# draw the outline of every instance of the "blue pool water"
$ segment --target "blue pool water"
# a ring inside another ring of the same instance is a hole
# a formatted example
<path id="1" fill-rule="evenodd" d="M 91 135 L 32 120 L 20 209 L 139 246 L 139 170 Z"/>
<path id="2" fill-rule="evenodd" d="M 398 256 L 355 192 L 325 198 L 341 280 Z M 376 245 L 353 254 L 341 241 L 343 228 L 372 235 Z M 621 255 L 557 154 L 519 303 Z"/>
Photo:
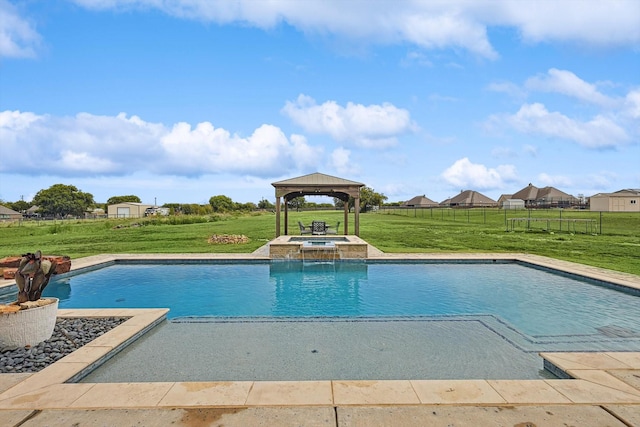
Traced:
<path id="1" fill-rule="evenodd" d="M 129 264 L 118 264 L 52 281 L 45 291 L 45 296 L 59 297 L 61 308 L 127 308 L 170 307 L 169 318 L 200 316 L 239 317 L 293 317 L 298 318 L 452 316 L 490 316 L 530 337 L 588 336 L 600 335 L 612 338 L 640 338 L 640 297 L 516 263 L 385 263 L 339 262 L 332 264 L 305 264 L 297 262 L 259 263 Z"/>

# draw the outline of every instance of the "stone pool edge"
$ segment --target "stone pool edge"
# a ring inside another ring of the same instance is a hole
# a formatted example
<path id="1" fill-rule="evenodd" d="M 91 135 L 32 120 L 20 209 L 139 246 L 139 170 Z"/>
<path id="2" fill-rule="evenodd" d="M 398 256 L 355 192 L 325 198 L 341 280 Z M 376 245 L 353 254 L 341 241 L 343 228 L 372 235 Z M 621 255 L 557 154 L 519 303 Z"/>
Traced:
<path id="1" fill-rule="evenodd" d="M 0 374 L 1 382 L 10 386 L 0 388 L 0 410 L 143 408 L 237 407 L 257 406 L 349 406 L 386 405 L 399 406 L 424 405 L 478 405 L 493 406 L 516 405 L 630 405 L 640 411 L 640 353 L 628 352 L 574 353 L 540 353 L 546 367 L 567 380 L 405 380 L 365 381 L 301 381 L 179 382 L 94 384 L 86 383 L 66 383 L 149 329 L 166 317 L 167 309 L 59 309 L 59 316 L 71 317 L 114 316 L 132 317 L 123 324 L 39 372 L 32 374 Z M 529 254 L 386 254 L 373 252 L 368 257 L 374 260 L 513 260 L 640 289 L 640 277 Z M 99 255 L 75 260 L 72 269 L 80 269 L 118 260 L 207 259 L 269 259 L 263 256 L 248 254 L 133 254 L 129 255 Z"/>

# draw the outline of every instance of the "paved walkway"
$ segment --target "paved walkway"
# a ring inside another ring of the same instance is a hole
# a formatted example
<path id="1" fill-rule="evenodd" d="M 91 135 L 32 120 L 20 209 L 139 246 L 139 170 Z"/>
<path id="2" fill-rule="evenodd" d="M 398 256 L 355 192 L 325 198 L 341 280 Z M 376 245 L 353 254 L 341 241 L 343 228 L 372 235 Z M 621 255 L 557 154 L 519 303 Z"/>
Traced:
<path id="1" fill-rule="evenodd" d="M 59 317 L 120 316 L 131 317 L 128 321 L 36 374 L 0 374 L 0 426 L 93 426 L 97 425 L 188 426 L 388 426 L 566 426 L 640 426 L 640 353 L 542 353 L 547 368 L 565 379 L 513 380 L 458 380 L 280 381 L 75 383 L 75 381 L 162 321 L 167 313 L 162 309 L 139 309 L 79 310 L 59 310 Z M 526 254 L 372 254 L 375 258 L 436 259 L 515 259 L 640 289 L 640 277 Z M 74 260 L 74 269 L 121 259 L 234 259 L 261 258 L 261 255 L 189 255 L 104 255 Z"/>

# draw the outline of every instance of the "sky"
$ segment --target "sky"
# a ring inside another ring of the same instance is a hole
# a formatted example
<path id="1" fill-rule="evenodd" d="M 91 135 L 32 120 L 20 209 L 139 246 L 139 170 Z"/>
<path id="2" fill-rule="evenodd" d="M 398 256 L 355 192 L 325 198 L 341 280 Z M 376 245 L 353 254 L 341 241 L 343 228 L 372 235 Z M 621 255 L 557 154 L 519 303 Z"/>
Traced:
<path id="1" fill-rule="evenodd" d="M 72 185 L 103 203 L 113 196 L 137 195 L 144 204 L 207 203 L 212 196 L 225 195 L 240 203 L 275 200 L 273 182 L 318 172 L 364 183 L 396 203 L 422 194 L 438 203 L 465 190 L 475 190 L 496 200 L 503 194 L 513 194 L 530 183 L 538 187 L 553 186 L 576 197 L 640 187 L 640 2 L 636 0 L 474 0 L 227 0 L 0 0 L 0 201 L 31 200 L 38 191 L 56 184 Z M 326 202 L 326 198 L 307 197 L 307 201 Z"/>

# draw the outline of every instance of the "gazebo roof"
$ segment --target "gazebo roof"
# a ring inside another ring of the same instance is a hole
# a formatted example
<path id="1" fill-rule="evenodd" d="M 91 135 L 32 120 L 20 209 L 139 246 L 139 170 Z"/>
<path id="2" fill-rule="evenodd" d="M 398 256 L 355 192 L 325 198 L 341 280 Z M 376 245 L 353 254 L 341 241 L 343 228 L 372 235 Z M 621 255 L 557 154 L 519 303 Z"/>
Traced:
<path id="1" fill-rule="evenodd" d="M 312 187 L 317 186 L 364 186 L 365 184 L 320 173 L 314 173 L 306 175 L 272 183 L 273 187 L 286 186 L 308 186 Z"/>

